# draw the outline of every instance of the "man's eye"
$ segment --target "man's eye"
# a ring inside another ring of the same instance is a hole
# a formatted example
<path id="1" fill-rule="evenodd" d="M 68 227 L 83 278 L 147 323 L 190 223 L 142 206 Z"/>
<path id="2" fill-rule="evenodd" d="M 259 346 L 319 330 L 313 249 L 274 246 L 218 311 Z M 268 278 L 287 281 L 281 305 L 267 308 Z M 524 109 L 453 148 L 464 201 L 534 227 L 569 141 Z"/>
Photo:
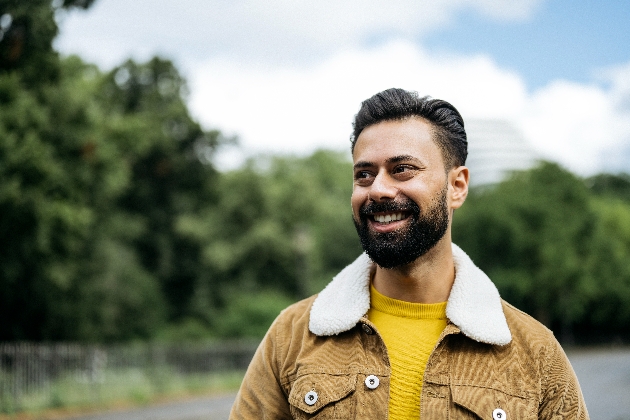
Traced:
<path id="1" fill-rule="evenodd" d="M 413 167 L 412 167 L 408 165 L 399 165 L 401 166 L 397 166 L 394 170 L 394 173 L 401 173 L 413 170 Z"/>
<path id="2" fill-rule="evenodd" d="M 355 172 L 354 179 L 355 183 L 360 186 L 366 186 L 370 185 L 373 181 L 374 180 L 374 176 L 368 171 L 360 171 L 356 173 Z"/>

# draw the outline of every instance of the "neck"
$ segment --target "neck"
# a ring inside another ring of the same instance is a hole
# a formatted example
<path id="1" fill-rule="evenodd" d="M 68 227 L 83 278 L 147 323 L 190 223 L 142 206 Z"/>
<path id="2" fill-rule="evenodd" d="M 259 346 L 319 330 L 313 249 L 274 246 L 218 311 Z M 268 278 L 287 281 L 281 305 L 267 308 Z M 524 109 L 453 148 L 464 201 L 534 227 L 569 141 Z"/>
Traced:
<path id="1" fill-rule="evenodd" d="M 373 285 L 378 292 L 388 297 L 399 300 L 418 303 L 438 303 L 447 301 L 455 278 L 455 274 L 450 235 L 446 234 L 429 252 L 408 265 L 389 269 L 385 269 L 377 266 L 373 279 Z"/>

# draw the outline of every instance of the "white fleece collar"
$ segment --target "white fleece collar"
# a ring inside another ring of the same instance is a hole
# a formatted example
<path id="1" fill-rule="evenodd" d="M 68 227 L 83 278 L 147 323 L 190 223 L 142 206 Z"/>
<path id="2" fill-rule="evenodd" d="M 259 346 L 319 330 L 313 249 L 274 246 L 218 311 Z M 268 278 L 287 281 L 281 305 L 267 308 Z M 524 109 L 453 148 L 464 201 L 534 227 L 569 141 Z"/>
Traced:
<path id="1" fill-rule="evenodd" d="M 511 340 L 511 334 L 504 315 L 498 290 L 488 277 L 476 266 L 463 250 L 453 243 L 452 248 L 456 275 L 447 304 L 446 313 L 449 320 L 459 327 L 462 333 L 479 342 L 498 345 L 507 345 Z M 353 328 L 368 311 L 370 307 L 370 273 L 373 263 L 365 252 L 337 275 L 316 298 L 311 307 L 309 328 L 312 333 L 321 336 L 335 335 Z"/>

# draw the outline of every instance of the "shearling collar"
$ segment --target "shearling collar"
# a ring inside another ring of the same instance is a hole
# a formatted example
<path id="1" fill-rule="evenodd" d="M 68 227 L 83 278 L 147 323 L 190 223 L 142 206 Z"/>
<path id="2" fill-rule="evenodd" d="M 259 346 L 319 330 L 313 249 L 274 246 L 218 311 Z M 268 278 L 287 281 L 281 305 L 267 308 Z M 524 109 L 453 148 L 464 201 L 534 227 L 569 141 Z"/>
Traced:
<path id="1" fill-rule="evenodd" d="M 456 275 L 447 304 L 446 312 L 448 319 L 458 327 L 463 334 L 479 342 L 498 345 L 507 345 L 511 340 L 511 334 L 504 315 L 498 290 L 488 277 L 472 261 L 463 250 L 453 243 L 452 248 Z M 365 252 L 337 275 L 316 298 L 311 307 L 309 328 L 312 333 L 321 336 L 335 335 L 353 328 L 368 311 L 370 307 L 370 271 L 373 263 Z"/>

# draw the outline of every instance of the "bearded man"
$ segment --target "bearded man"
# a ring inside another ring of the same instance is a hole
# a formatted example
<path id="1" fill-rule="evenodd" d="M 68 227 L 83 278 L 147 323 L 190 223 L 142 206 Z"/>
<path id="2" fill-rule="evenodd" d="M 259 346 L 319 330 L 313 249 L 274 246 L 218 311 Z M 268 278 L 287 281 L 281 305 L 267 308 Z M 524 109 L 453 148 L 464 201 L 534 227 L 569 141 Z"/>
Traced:
<path id="1" fill-rule="evenodd" d="M 451 104 L 400 89 L 388 89 L 364 101 L 355 119 L 352 146 L 354 185 L 351 199 L 354 222 L 365 253 L 339 273 L 321 293 L 290 306 L 274 321 L 251 362 L 231 412 L 231 419 L 479 419 L 589 419 L 578 381 L 563 350 L 551 332 L 529 316 L 503 301 L 493 283 L 450 238 L 454 210 L 462 206 L 468 193 L 467 142 L 462 116 Z"/>

